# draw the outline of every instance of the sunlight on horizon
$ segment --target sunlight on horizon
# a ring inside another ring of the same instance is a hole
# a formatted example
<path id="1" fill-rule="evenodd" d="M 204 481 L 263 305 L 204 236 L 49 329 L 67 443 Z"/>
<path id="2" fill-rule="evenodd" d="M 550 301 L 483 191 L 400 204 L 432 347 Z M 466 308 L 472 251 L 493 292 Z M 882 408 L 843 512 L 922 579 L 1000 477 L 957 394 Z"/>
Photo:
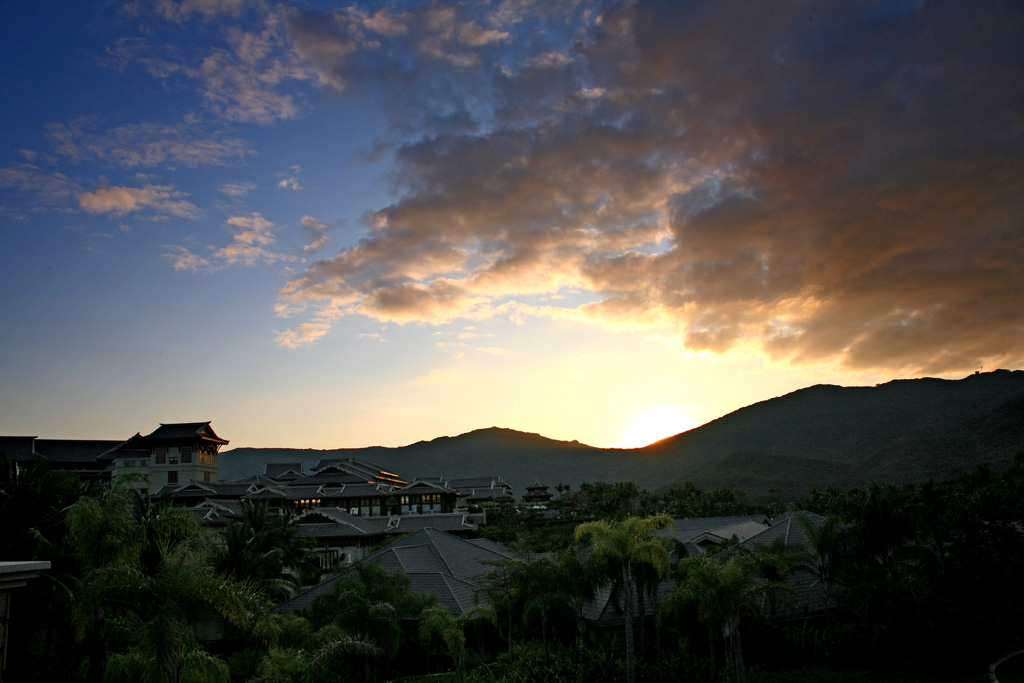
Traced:
<path id="1" fill-rule="evenodd" d="M 632 418 L 625 428 L 622 439 L 613 446 L 617 448 L 639 448 L 691 429 L 696 426 L 689 414 L 692 409 L 673 405 L 662 405 L 634 411 Z"/>

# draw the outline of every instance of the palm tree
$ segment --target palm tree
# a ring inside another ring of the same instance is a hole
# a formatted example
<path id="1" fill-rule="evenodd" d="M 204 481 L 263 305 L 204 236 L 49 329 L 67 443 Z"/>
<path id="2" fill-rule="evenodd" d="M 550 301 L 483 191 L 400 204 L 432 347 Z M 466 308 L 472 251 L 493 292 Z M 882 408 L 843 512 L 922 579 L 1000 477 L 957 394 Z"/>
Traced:
<path id="1" fill-rule="evenodd" d="M 810 547 L 801 557 L 797 558 L 797 568 L 814 576 L 821 585 L 827 629 L 831 624 L 831 608 L 833 601 L 833 592 L 842 564 L 842 556 L 845 550 L 846 538 L 839 518 L 831 514 L 818 522 L 806 515 L 797 514 L 796 519 L 804 527 L 810 542 Z"/>
<path id="2" fill-rule="evenodd" d="M 135 508 L 126 494 L 116 488 L 101 499 L 83 498 L 68 510 L 69 540 L 83 570 L 75 590 L 75 611 L 79 637 L 90 644 L 87 680 L 139 680 L 175 683 L 185 677 L 194 680 L 223 680 L 226 669 L 221 660 L 203 651 L 197 631 L 206 628 L 218 629 L 222 623 L 265 638 L 271 634 L 265 617 L 268 604 L 250 586 L 230 581 L 216 573 L 212 561 L 213 542 L 207 532 L 184 510 L 168 508 Z"/>
<path id="3" fill-rule="evenodd" d="M 660 578 L 669 572 L 670 562 L 665 542 L 661 539 L 653 536 L 654 531 L 670 526 L 673 520 L 666 515 L 659 515 L 649 518 L 630 517 L 620 522 L 595 521 L 583 524 L 576 528 L 575 537 L 576 543 L 593 542 L 593 553 L 608 562 L 615 575 L 614 579 L 625 626 L 627 683 L 635 683 L 635 661 L 634 620 L 636 615 L 635 600 L 639 588 L 637 579 L 642 567 L 650 567 Z"/>
<path id="4" fill-rule="evenodd" d="M 727 682 L 746 683 L 740 628 L 743 615 L 757 612 L 764 596 L 780 588 L 781 582 L 773 580 L 758 580 L 755 574 L 759 562 L 751 556 L 738 556 L 725 563 L 712 556 L 702 554 L 685 558 L 677 567 L 678 585 L 666 602 L 666 609 L 677 609 L 683 605 L 694 606 L 699 621 L 705 624 L 708 629 L 712 671 L 711 676 L 713 681 L 717 674 L 716 642 L 719 634 L 724 645 Z"/>
<path id="5" fill-rule="evenodd" d="M 586 675 L 585 645 L 586 631 L 585 606 L 594 600 L 598 588 L 608 581 L 608 573 L 599 556 L 592 553 L 585 557 L 571 549 L 565 549 L 554 556 L 555 583 L 560 598 L 571 610 L 576 620 L 577 628 L 578 666 L 579 683 L 584 683 Z"/>
<path id="6" fill-rule="evenodd" d="M 483 563 L 492 566 L 493 570 L 481 578 L 477 592 L 476 598 L 484 597 L 497 612 L 506 611 L 508 652 L 510 660 L 513 656 L 513 630 L 514 616 L 522 595 L 523 577 L 527 570 L 527 563 L 523 560 L 516 558 L 487 561 Z"/>
<path id="7" fill-rule="evenodd" d="M 541 633 L 546 663 L 549 658 L 548 629 L 548 618 L 551 612 L 565 603 L 564 597 L 561 593 L 554 561 L 547 555 L 525 565 L 520 576 L 521 584 L 520 591 L 524 597 L 523 612 L 524 621 L 534 614 L 540 615 Z"/>
<path id="8" fill-rule="evenodd" d="M 217 559 L 217 566 L 220 571 L 233 579 L 253 581 L 272 598 L 288 598 L 305 583 L 306 578 L 315 579 L 312 562 L 308 553 L 306 540 L 297 536 L 294 522 L 283 515 L 272 511 L 264 501 L 242 501 L 242 519 L 228 524 L 222 536 L 223 545 Z"/>
<path id="9" fill-rule="evenodd" d="M 434 642 L 440 641 L 446 653 L 456 665 L 456 669 L 461 673 L 464 665 L 466 654 L 466 640 L 463 622 L 447 609 L 441 606 L 434 606 L 420 612 L 419 625 L 420 640 L 429 649 Z"/>

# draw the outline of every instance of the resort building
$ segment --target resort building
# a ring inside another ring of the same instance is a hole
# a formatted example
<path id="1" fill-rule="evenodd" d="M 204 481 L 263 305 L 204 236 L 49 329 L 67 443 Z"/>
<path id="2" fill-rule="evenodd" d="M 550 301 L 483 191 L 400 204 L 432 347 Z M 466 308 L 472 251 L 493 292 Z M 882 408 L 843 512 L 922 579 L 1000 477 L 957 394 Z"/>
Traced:
<path id="1" fill-rule="evenodd" d="M 100 460 L 109 462 L 113 477 L 144 493 L 156 491 L 164 487 L 192 481 L 203 482 L 217 482 L 217 456 L 220 448 L 230 442 L 217 436 L 208 422 L 187 423 L 161 424 L 159 428 L 145 436 L 138 434 L 100 456 Z"/>
<path id="2" fill-rule="evenodd" d="M 150 434 L 143 436 L 139 433 L 126 440 L 97 440 L 43 439 L 33 436 L 0 436 L 0 452 L 21 467 L 33 461 L 46 461 L 55 469 L 74 473 L 84 482 L 109 482 L 115 479 L 143 493 L 153 492 L 166 486 L 192 481 L 213 482 L 217 481 L 217 456 L 221 447 L 230 443 L 216 435 L 208 422 L 162 424 Z"/>

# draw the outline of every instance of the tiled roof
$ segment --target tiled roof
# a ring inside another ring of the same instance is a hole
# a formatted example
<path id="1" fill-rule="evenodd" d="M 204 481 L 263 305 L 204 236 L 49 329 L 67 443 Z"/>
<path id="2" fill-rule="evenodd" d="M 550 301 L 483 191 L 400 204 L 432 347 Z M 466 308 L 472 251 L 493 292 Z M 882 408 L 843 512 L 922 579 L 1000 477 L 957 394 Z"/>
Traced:
<path id="1" fill-rule="evenodd" d="M 151 433 L 143 438 L 147 440 L 177 440 L 199 438 L 224 445 L 230 442 L 217 436 L 210 426 L 210 421 L 204 422 L 182 423 L 161 423 L 159 427 Z"/>
<path id="2" fill-rule="evenodd" d="M 468 521 L 463 513 L 440 513 L 417 515 L 411 514 L 393 518 L 398 521 L 392 527 L 392 533 L 407 533 L 426 528 L 430 528 L 445 531 L 450 533 L 475 530 L 476 526 Z"/>
<path id="3" fill-rule="evenodd" d="M 31 436 L 0 436 L 0 453 L 2 453 L 11 460 L 29 460 L 35 455 L 34 446 L 34 442 L 37 437 Z"/>
<path id="4" fill-rule="evenodd" d="M 396 474 L 383 469 L 373 463 L 353 458 L 321 460 L 314 469 L 315 472 L 329 468 L 350 473 L 358 476 L 365 480 L 377 480 L 399 485 L 407 483 Z"/>
<path id="5" fill-rule="evenodd" d="M 327 484 L 336 485 L 363 484 L 368 482 L 369 478 L 361 475 L 329 468 L 328 470 L 314 473 L 290 482 L 295 485 L 320 485 Z"/>
<path id="6" fill-rule="evenodd" d="M 736 527 L 751 523 L 760 524 L 762 529 L 767 528 L 769 519 L 763 515 L 752 515 L 750 516 L 738 516 L 691 518 L 678 519 L 674 520 L 674 526 L 659 530 L 657 534 L 664 537 L 674 537 L 677 541 L 684 542 L 707 531 L 716 533 L 720 530 Z"/>
<path id="7" fill-rule="evenodd" d="M 69 464 L 79 463 L 88 464 L 96 463 L 101 455 L 121 445 L 124 441 L 106 440 L 85 440 L 43 439 L 33 436 L 2 436 L 0 440 L 0 452 L 4 453 L 9 459 L 23 461 L 41 457 L 56 463 Z"/>
<path id="8" fill-rule="evenodd" d="M 382 484 L 361 482 L 357 483 L 346 484 L 340 489 L 333 492 L 332 497 L 343 498 L 378 497 L 391 495 L 392 491 L 391 487 Z"/>
<path id="9" fill-rule="evenodd" d="M 212 483 L 192 481 L 186 484 L 164 486 L 153 495 L 154 498 L 160 498 L 169 497 L 179 500 L 185 500 L 191 498 L 205 500 L 217 495 L 218 491 Z"/>
<path id="10" fill-rule="evenodd" d="M 514 493 L 510 489 L 500 488 L 459 489 L 459 493 L 462 498 L 467 501 L 488 501 L 497 499 L 514 497 Z"/>
<path id="11" fill-rule="evenodd" d="M 248 492 L 241 497 L 247 500 L 293 500 L 295 497 L 284 489 L 272 487 L 261 487 L 254 491 Z"/>
<path id="12" fill-rule="evenodd" d="M 267 463 L 265 469 L 265 475 L 270 478 L 275 479 L 279 479 L 284 475 L 291 473 L 301 475 L 303 467 L 300 461 L 295 463 Z"/>
<path id="13" fill-rule="evenodd" d="M 243 512 L 241 504 L 234 501 L 212 501 L 208 500 L 191 508 L 188 508 L 189 512 L 195 515 L 202 521 L 208 524 L 215 525 L 223 525 L 237 519 L 241 519 Z"/>
<path id="14" fill-rule="evenodd" d="M 310 523 L 296 526 L 296 535 L 299 537 L 325 539 L 343 539 L 366 538 L 373 535 L 351 525 L 335 523 Z M 382 535 L 383 531 L 378 532 Z"/>
<path id="15" fill-rule="evenodd" d="M 444 493 L 454 493 L 456 491 L 441 484 L 425 480 L 417 479 L 412 482 L 398 489 L 397 492 L 405 494 L 410 492 L 419 490 L 436 491 Z"/>
<path id="16" fill-rule="evenodd" d="M 476 584 L 448 575 L 431 573 L 414 573 L 409 575 L 411 590 L 422 593 L 431 592 L 437 595 L 442 605 L 454 614 L 460 614 L 471 609 L 476 605 L 475 596 L 477 588 Z"/>
<path id="17" fill-rule="evenodd" d="M 279 482 L 276 480 L 261 474 L 254 474 L 247 477 L 233 480 L 230 479 L 231 483 L 245 484 L 261 486 L 269 486 L 273 487 L 277 486 Z"/>
<path id="18" fill-rule="evenodd" d="M 332 524 L 338 527 L 348 527 L 356 534 L 367 535 L 382 534 L 388 530 L 388 524 L 386 519 L 376 518 L 366 518 L 353 515 L 341 509 L 335 508 L 313 508 L 295 519 L 300 529 L 305 525 Z"/>
<path id="19" fill-rule="evenodd" d="M 433 528 L 424 528 L 397 540 L 366 557 L 362 562 L 378 562 L 388 571 L 393 573 L 402 572 L 409 576 L 412 590 L 436 593 L 444 605 L 455 613 L 460 614 L 471 607 L 476 586 L 475 580 L 493 569 L 484 562 L 511 558 L 511 553 L 496 544 L 486 546 L 467 541 Z M 329 591 L 340 575 L 335 576 L 278 606 L 274 611 L 291 612 L 308 609 L 316 598 Z"/>
<path id="20" fill-rule="evenodd" d="M 472 539 L 467 539 L 469 542 L 491 551 L 496 552 L 507 552 L 504 546 L 490 539 L 484 538 L 474 538 Z"/>
<path id="21" fill-rule="evenodd" d="M 124 441 L 102 440 L 72 440 L 50 439 L 35 439 L 35 452 L 55 462 L 95 462 L 99 456 L 121 445 Z"/>
<path id="22" fill-rule="evenodd" d="M 811 550 L 812 545 L 806 524 L 814 526 L 823 522 L 824 518 L 814 513 L 807 512 L 785 513 L 772 520 L 771 526 L 760 533 L 745 540 L 735 547 L 727 550 L 722 556 L 728 557 L 744 550 L 754 551 L 769 546 L 780 539 L 789 547 L 806 551 Z M 775 597 L 774 616 L 778 618 L 794 618 L 819 614 L 825 612 L 825 601 L 824 592 L 817 576 L 805 569 L 795 569 L 786 577 L 785 582 L 790 590 Z"/>
<path id="23" fill-rule="evenodd" d="M 451 479 L 447 481 L 447 487 L 454 489 L 468 489 L 491 488 L 512 488 L 509 484 L 503 481 L 500 477 L 497 476 L 493 477 L 478 477 Z"/>

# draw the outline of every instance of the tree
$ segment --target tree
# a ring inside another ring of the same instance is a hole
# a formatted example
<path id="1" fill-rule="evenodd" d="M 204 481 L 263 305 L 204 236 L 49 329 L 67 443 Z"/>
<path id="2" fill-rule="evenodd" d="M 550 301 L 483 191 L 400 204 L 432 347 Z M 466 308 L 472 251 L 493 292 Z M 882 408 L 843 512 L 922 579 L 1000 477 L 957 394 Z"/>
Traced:
<path id="1" fill-rule="evenodd" d="M 808 515 L 798 514 L 796 518 L 806 531 L 811 547 L 795 560 L 797 569 L 810 573 L 817 579 L 822 590 L 827 629 L 831 627 L 831 611 L 834 600 L 833 593 L 842 564 L 842 557 L 846 540 L 840 520 L 836 515 L 830 515 L 819 521 L 814 521 Z"/>
<path id="2" fill-rule="evenodd" d="M 577 628 L 578 667 L 579 683 L 584 683 L 586 676 L 585 642 L 586 638 L 586 622 L 584 614 L 585 606 L 593 600 L 599 587 L 608 581 L 608 573 L 600 556 L 592 553 L 584 557 L 573 549 L 566 549 L 554 555 L 554 568 L 555 584 L 559 597 L 570 609 L 575 617 Z"/>
<path id="3" fill-rule="evenodd" d="M 643 567 L 650 567 L 659 577 L 666 575 L 671 567 L 665 541 L 653 536 L 654 531 L 671 526 L 672 520 L 666 514 L 648 518 L 630 517 L 620 522 L 597 521 L 583 524 L 576 528 L 575 539 L 577 543 L 593 542 L 593 553 L 607 562 L 614 575 L 614 584 L 625 625 L 627 683 L 635 683 L 635 655 L 634 628 L 636 596 L 639 589 L 637 578 Z"/>
<path id="4" fill-rule="evenodd" d="M 225 623 L 238 630 L 269 638 L 271 630 L 265 617 L 268 604 L 252 587 L 219 577 L 213 566 L 213 543 L 208 533 L 184 510 L 169 508 L 136 509 L 124 491 L 116 488 L 99 500 L 84 497 L 68 510 L 69 540 L 83 568 L 75 590 L 75 611 L 80 637 L 90 643 L 87 680 L 136 680 L 175 683 L 181 679 L 226 681 L 227 669 L 222 661 L 201 648 L 199 630 L 218 631 Z"/>
<path id="5" fill-rule="evenodd" d="M 466 638 L 463 624 L 457 617 L 444 607 L 434 606 L 421 611 L 419 622 L 419 632 L 421 641 L 429 650 L 436 641 L 441 643 L 446 653 L 455 664 L 457 670 L 461 673 L 466 657 Z"/>
<path id="6" fill-rule="evenodd" d="M 757 580 L 755 573 L 758 563 L 749 556 L 739 555 L 722 564 L 717 557 L 701 554 L 685 558 L 677 567 L 678 585 L 666 602 L 665 609 L 672 610 L 687 605 L 694 607 L 699 621 L 707 626 L 712 667 L 712 680 L 716 679 L 717 659 L 715 653 L 717 633 L 724 645 L 727 682 L 746 683 L 740 626 L 743 614 L 757 613 L 762 597 L 766 594 L 779 589 L 781 581 L 771 580 Z"/>
<path id="7" fill-rule="evenodd" d="M 523 560 L 516 558 L 486 561 L 485 563 L 494 568 L 480 579 L 476 598 L 484 597 L 497 612 L 505 611 L 506 620 L 508 651 L 510 660 L 513 656 L 513 631 L 514 615 L 517 609 L 522 593 L 523 578 L 528 564 Z"/>
<path id="8" fill-rule="evenodd" d="M 565 604 L 555 563 L 549 556 L 543 556 L 522 566 L 522 571 L 519 577 L 522 584 L 519 589 L 524 597 L 523 612 L 524 621 L 534 614 L 540 615 L 541 633 L 546 662 L 549 658 L 548 629 L 548 618 L 551 612 Z"/>
<path id="9" fill-rule="evenodd" d="M 379 563 L 365 562 L 357 565 L 354 572 L 340 577 L 330 591 L 316 600 L 310 610 L 311 623 L 318 629 L 333 627 L 346 634 L 373 645 L 381 656 L 375 660 L 365 660 L 367 668 L 372 663 L 383 669 L 388 668 L 401 648 L 404 636 L 401 620 L 417 618 L 425 609 L 437 606 L 439 601 L 435 594 L 415 593 L 409 590 L 409 577 L 400 573 L 390 574 Z"/>
<path id="10" fill-rule="evenodd" d="M 269 508 L 266 501 L 242 501 L 242 519 L 228 523 L 223 535 L 223 544 L 218 554 L 217 563 L 219 571 L 236 580 L 245 580 L 253 582 L 271 598 L 282 599 L 292 596 L 307 580 L 315 580 L 317 571 L 307 551 L 308 543 L 297 535 L 294 522 Z"/>

